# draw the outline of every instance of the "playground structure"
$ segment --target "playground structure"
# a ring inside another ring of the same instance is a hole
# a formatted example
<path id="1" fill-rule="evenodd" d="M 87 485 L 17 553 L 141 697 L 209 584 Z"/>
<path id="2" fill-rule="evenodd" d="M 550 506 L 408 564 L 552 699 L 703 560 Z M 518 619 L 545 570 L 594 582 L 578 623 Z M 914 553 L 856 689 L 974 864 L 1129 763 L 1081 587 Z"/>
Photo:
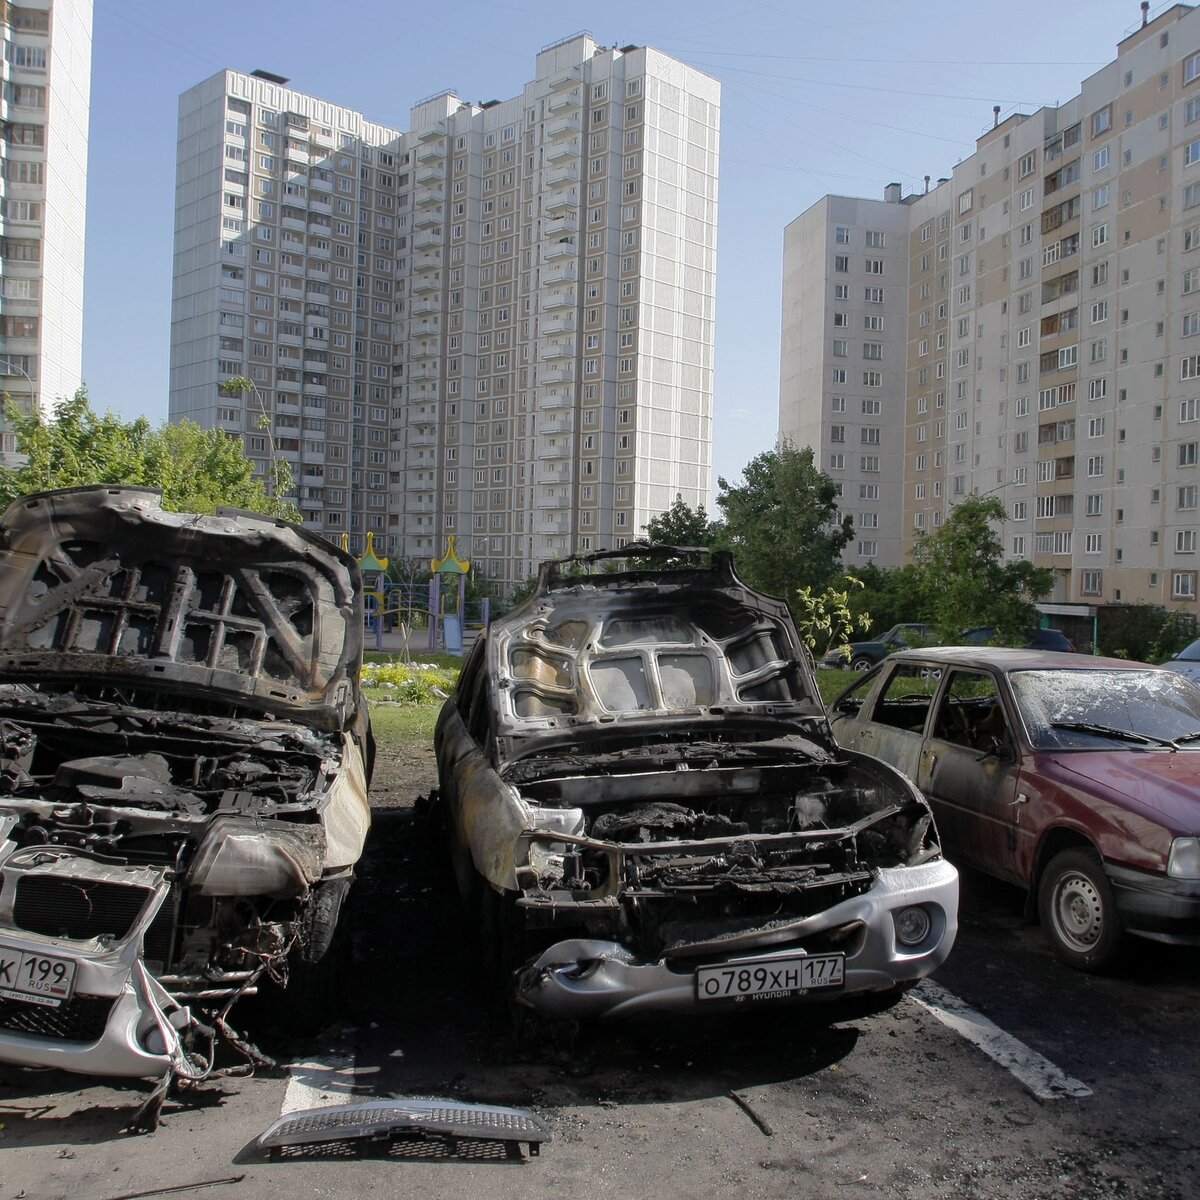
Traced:
<path id="1" fill-rule="evenodd" d="M 392 581 L 387 575 L 389 558 L 376 555 L 373 532 L 368 531 L 366 552 L 357 560 L 363 580 L 367 628 L 375 632 L 375 649 L 384 650 L 384 635 L 400 630 L 406 651 L 418 647 L 418 635 L 422 635 L 423 649 L 462 655 L 467 636 L 485 627 L 490 617 L 488 599 L 466 600 L 466 581 L 471 562 L 457 557 L 454 536 L 449 537 L 445 556 L 431 561 L 432 579 L 418 583 Z"/>

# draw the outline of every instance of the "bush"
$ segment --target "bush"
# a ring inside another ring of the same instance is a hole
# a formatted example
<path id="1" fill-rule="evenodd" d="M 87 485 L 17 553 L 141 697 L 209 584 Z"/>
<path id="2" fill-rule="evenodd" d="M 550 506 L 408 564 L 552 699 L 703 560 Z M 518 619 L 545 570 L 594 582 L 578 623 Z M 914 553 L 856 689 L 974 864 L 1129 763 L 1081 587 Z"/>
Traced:
<path id="1" fill-rule="evenodd" d="M 410 704 L 427 705 L 439 704 L 450 694 L 457 680 L 458 670 L 432 664 L 391 662 L 365 664 L 362 673 L 362 685 L 368 689 L 378 689 L 386 694 L 377 698 L 392 700 Z"/>

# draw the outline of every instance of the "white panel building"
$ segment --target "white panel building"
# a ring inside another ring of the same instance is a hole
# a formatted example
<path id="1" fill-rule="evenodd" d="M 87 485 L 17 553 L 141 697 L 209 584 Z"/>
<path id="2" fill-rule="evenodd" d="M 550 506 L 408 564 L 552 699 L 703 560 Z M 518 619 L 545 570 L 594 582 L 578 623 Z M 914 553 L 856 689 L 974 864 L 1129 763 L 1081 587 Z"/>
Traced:
<path id="1" fill-rule="evenodd" d="M 25 407 L 50 403 L 77 390 L 82 378 L 83 281 L 92 19 L 91 0 L 28 0 L 23 4 L 0 3 L 0 28 L 4 35 L 3 94 L 0 111 L 2 168 L 0 182 L 0 387 Z M 12 453 L 11 434 L 0 434 L 0 452 Z"/>
<path id="2" fill-rule="evenodd" d="M 406 133 L 375 125 L 358 113 L 294 90 L 277 76 L 224 71 L 182 95 L 180 105 L 171 368 L 171 416 L 239 432 L 264 473 L 273 455 L 291 462 L 306 526 L 361 547 L 369 530 L 383 552 L 424 560 L 442 552 L 449 534 L 487 577 L 507 586 L 526 578 L 542 559 L 625 544 L 680 494 L 691 507 L 707 502 L 710 487 L 719 106 L 718 83 L 651 48 L 601 47 L 583 33 L 542 50 L 521 96 L 477 106 L 443 93 L 414 105 Z M 219 385 L 237 375 L 255 385 L 231 397 Z"/>

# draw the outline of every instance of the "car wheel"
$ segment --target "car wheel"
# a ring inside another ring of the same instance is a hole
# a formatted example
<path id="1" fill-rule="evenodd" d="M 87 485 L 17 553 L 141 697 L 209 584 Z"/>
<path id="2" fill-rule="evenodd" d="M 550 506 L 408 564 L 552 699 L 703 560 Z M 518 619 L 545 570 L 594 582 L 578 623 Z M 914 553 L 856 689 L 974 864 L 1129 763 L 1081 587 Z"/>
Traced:
<path id="1" fill-rule="evenodd" d="M 871 659 L 865 656 L 857 656 L 851 663 L 851 669 L 856 672 L 865 672 L 871 669 L 875 664 Z"/>
<path id="2" fill-rule="evenodd" d="M 351 883 L 349 877 L 322 882 L 315 887 L 308 906 L 301 918 L 299 939 L 288 958 L 288 986 L 278 997 L 278 1023 L 290 1033 L 301 1036 L 312 1036 L 319 1033 L 340 1014 L 343 998 L 342 984 L 348 974 L 350 945 L 345 929 L 340 921 L 343 904 Z"/>
<path id="3" fill-rule="evenodd" d="M 1040 919 L 1055 955 L 1067 965 L 1084 972 L 1098 972 L 1110 967 L 1119 955 L 1123 941 L 1123 930 L 1111 888 L 1098 854 L 1092 849 L 1076 848 L 1056 854 L 1042 873 L 1038 889 L 1038 907 Z"/>

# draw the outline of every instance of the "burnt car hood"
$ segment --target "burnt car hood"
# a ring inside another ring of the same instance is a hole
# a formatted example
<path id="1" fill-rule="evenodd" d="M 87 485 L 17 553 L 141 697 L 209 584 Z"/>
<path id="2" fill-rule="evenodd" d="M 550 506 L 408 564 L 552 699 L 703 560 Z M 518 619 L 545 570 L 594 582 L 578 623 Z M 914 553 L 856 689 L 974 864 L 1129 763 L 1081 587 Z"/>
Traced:
<path id="1" fill-rule="evenodd" d="M 233 704 L 249 715 L 270 714 L 324 730 L 343 729 L 353 717 L 357 695 L 354 682 L 362 650 L 362 597 L 354 558 L 292 523 L 229 509 L 209 517 L 163 511 L 158 491 L 134 487 L 94 486 L 35 494 L 11 503 L 0 519 L 0 681 L 76 686 L 91 679 L 109 686 L 152 688 L 194 698 L 199 703 Z"/>
<path id="2" fill-rule="evenodd" d="M 501 760 L 561 744 L 565 734 L 578 743 L 596 735 L 609 744 L 623 736 L 658 730 L 720 726 L 733 717 L 745 722 L 764 717 L 777 737 L 789 718 L 811 733 L 814 723 L 827 732 L 826 717 L 784 601 L 750 590 L 733 572 L 730 556 L 717 552 L 707 569 L 629 571 L 616 575 L 564 576 L 545 566 L 537 589 L 527 602 L 490 625 L 487 674 L 495 691 L 492 708 Z"/>
<path id="3" fill-rule="evenodd" d="M 1094 793 L 1122 796 L 1126 807 L 1132 806 L 1150 819 L 1161 822 L 1176 833 L 1190 835 L 1200 834 L 1200 748 L 1175 751 L 1163 750 L 1080 751 L 1048 757 L 1043 773 L 1069 787 Z"/>

